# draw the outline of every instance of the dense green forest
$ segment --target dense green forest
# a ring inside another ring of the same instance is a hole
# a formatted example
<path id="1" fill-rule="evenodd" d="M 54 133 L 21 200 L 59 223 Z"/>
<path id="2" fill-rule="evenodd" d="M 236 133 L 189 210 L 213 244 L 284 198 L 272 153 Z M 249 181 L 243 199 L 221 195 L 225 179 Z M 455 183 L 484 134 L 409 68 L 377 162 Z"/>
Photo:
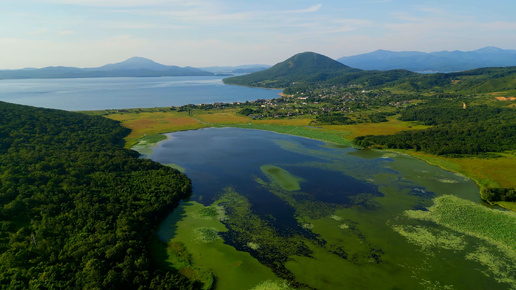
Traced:
<path id="1" fill-rule="evenodd" d="M 149 243 L 159 222 L 174 209 L 180 199 L 187 197 L 191 191 L 190 180 L 176 170 L 145 159 L 139 159 L 138 153 L 121 148 L 121 144 L 128 131 L 116 122 L 102 117 L 88 116 L 76 113 L 17 105 L 0 102 L 0 289 L 34 289 L 38 288 L 65 289 L 157 289 L 192 288 L 192 283 L 179 274 L 168 272 L 154 265 L 149 256 Z"/>
<path id="2" fill-rule="evenodd" d="M 381 145 L 387 148 L 419 150 L 437 155 L 476 154 L 490 152 L 500 152 L 512 150 L 516 150 L 516 110 L 509 108 L 494 108 L 483 105 L 479 106 L 470 106 L 465 109 L 456 105 L 452 105 L 447 102 L 443 102 L 439 105 L 432 106 L 424 105 L 408 108 L 402 111 L 399 119 L 405 121 L 414 121 L 426 125 L 433 125 L 429 129 L 413 131 L 405 131 L 393 135 L 365 136 L 358 137 L 353 141 L 360 146 L 366 147 L 376 144 Z"/>
<path id="3" fill-rule="evenodd" d="M 485 200 L 494 202 L 499 201 L 501 201 L 516 202 L 516 189 L 514 188 L 482 188 L 481 193 L 481 198 Z"/>

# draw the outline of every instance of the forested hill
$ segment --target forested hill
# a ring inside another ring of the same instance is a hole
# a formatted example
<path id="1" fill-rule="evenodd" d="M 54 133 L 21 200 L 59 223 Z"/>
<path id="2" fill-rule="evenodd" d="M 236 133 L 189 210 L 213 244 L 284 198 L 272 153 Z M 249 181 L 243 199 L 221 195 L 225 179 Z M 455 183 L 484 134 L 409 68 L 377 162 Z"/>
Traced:
<path id="1" fill-rule="evenodd" d="M 461 72 L 451 73 L 423 74 L 416 73 L 405 70 L 373 71 L 355 69 L 344 65 L 327 57 L 314 53 L 300 53 L 266 70 L 242 76 L 227 78 L 222 81 L 227 84 L 272 88 L 285 88 L 287 94 L 293 93 L 303 87 L 316 85 L 323 86 L 356 87 L 367 89 L 382 89 L 409 92 L 455 92 L 480 93 L 510 90 L 516 88 L 516 67 L 490 68 L 484 68 Z"/>
<path id="2" fill-rule="evenodd" d="M 359 72 L 360 70 L 349 67 L 320 54 L 309 52 L 297 54 L 296 55 L 268 69 L 250 74 L 236 77 L 227 78 L 222 81 L 227 84 L 244 85 L 249 86 L 275 88 L 286 87 L 294 83 L 299 82 L 308 83 L 328 80 L 341 75 L 347 72 Z"/>
<path id="3" fill-rule="evenodd" d="M 11 289 L 115 289 L 158 288 L 162 289 L 187 288 L 192 284 L 181 275 L 166 272 L 154 266 L 149 257 L 149 240 L 160 221 L 173 210 L 181 198 L 187 197 L 191 190 L 190 180 L 175 170 L 145 159 L 139 159 L 136 152 L 124 149 L 120 145 L 128 131 L 116 122 L 102 117 L 95 117 L 69 112 L 16 105 L 0 102 L 0 289 Z"/>

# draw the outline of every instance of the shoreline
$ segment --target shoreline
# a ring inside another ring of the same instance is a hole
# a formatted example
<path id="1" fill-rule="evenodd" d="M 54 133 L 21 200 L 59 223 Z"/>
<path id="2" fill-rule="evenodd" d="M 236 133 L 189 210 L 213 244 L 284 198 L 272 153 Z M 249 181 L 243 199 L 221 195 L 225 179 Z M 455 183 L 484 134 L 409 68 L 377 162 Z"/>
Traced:
<path id="1" fill-rule="evenodd" d="M 231 127 L 271 131 L 281 134 L 292 135 L 321 141 L 330 144 L 343 145 L 353 147 L 349 137 L 342 134 L 342 130 L 334 130 L 338 128 L 324 128 L 317 130 L 309 129 L 306 124 L 302 125 L 294 120 L 275 123 L 259 122 L 254 122 L 250 119 L 236 119 L 228 118 L 228 113 L 232 116 L 237 113 L 224 111 L 196 114 L 196 118 L 175 112 L 160 112 L 157 116 L 152 114 L 140 119 L 141 116 L 127 119 L 130 123 L 126 124 L 126 128 L 133 129 L 138 128 L 139 133 L 144 133 L 149 136 L 180 131 L 195 130 L 211 127 Z M 510 175 L 514 167 L 515 160 L 511 155 L 504 158 L 489 160 L 470 158 L 457 159 L 457 160 L 426 154 L 422 152 L 412 152 L 408 150 L 390 150 L 398 153 L 402 153 L 421 160 L 431 165 L 463 176 L 474 181 L 480 189 L 484 187 L 515 187 Z M 153 125 L 149 128 L 143 126 L 152 120 L 161 122 L 166 118 L 170 118 L 170 124 L 158 128 Z M 140 138 L 134 140 L 134 134 L 130 140 L 126 139 L 126 148 L 130 148 L 134 145 L 139 143 Z M 507 205 L 495 203 L 491 203 L 512 211 L 516 211 L 512 204 Z M 114 117 L 119 121 L 124 122 L 120 117 Z M 210 118 L 205 119 L 206 115 Z"/>

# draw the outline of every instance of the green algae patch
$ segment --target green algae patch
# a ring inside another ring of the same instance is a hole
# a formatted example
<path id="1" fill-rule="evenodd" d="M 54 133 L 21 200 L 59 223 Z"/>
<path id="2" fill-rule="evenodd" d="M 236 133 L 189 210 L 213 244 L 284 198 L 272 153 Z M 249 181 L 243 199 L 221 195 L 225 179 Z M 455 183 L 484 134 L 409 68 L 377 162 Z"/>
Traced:
<path id="1" fill-rule="evenodd" d="M 166 135 L 160 134 L 155 134 L 153 135 L 145 136 L 137 140 L 137 141 L 132 147 L 131 145 L 131 149 L 136 151 L 142 155 L 147 156 L 151 156 L 154 152 L 154 150 L 153 150 L 158 142 L 165 140 L 168 138 Z"/>
<path id="2" fill-rule="evenodd" d="M 185 168 L 182 167 L 178 165 L 173 163 L 168 163 L 170 164 L 164 164 L 164 165 L 175 169 L 181 172 L 181 173 L 185 173 L 186 172 Z"/>
<path id="3" fill-rule="evenodd" d="M 227 219 L 223 222 L 229 230 L 227 236 L 237 247 L 241 247 L 252 252 L 254 256 L 264 265 L 268 267 L 280 278 L 289 282 L 294 287 L 298 288 L 307 286 L 296 281 L 295 276 L 284 266 L 291 256 L 310 256 L 310 251 L 306 245 L 309 240 L 305 237 L 294 231 L 280 233 L 275 229 L 270 220 L 264 219 L 251 210 L 252 205 L 247 198 L 237 192 L 232 188 L 226 188 L 224 192 L 216 203 L 220 204 L 226 208 Z"/>
<path id="4" fill-rule="evenodd" d="M 421 220 L 431 221 L 461 233 L 479 238 L 510 252 L 516 258 L 516 235 L 514 234 L 516 227 L 516 213 L 491 209 L 476 203 L 453 196 L 449 195 L 445 195 L 434 199 L 435 204 L 426 211 L 417 211 L 411 210 L 404 212 L 408 217 Z"/>
<path id="5" fill-rule="evenodd" d="M 290 287 L 287 281 L 276 281 L 268 280 L 263 282 L 251 289 L 252 290 L 286 290 L 295 289 Z"/>
<path id="6" fill-rule="evenodd" d="M 274 165 L 267 164 L 260 167 L 261 171 L 269 178 L 271 182 L 278 185 L 283 189 L 287 191 L 297 191 L 301 189 L 300 183 L 306 180 L 299 177 L 293 175 L 286 170 Z"/>
<path id="7" fill-rule="evenodd" d="M 177 213 L 168 231 L 173 232 L 173 236 L 167 244 L 168 261 L 171 267 L 193 280 L 202 283 L 204 289 L 249 289 L 266 281 L 280 281 L 269 268 L 261 264 L 247 252 L 239 251 L 229 245 L 225 244 L 221 234 L 228 230 L 221 221 L 227 219 L 224 207 L 216 202 L 208 207 L 197 202 L 191 201 L 181 205 L 173 214 Z"/>
<path id="8" fill-rule="evenodd" d="M 509 284 L 511 289 L 516 289 L 516 238 L 514 234 L 516 227 L 516 213 L 489 208 L 479 204 L 450 195 L 444 195 L 434 199 L 434 204 L 427 211 L 415 210 L 404 211 L 404 216 L 410 219 L 425 222 L 435 223 L 448 229 L 443 231 L 436 230 L 431 225 L 423 226 L 397 225 L 393 226 L 393 230 L 397 232 L 411 242 L 420 246 L 424 251 L 432 247 L 460 251 L 466 260 L 475 262 L 485 267 L 481 273 L 487 277 L 491 277 L 499 283 Z M 463 235 L 456 235 L 452 231 Z"/>
<path id="9" fill-rule="evenodd" d="M 464 249 L 466 244 L 465 240 L 462 236 L 456 235 L 448 231 L 433 229 L 421 226 L 407 226 L 397 225 L 392 228 L 401 235 L 408 239 L 411 242 L 421 246 L 424 251 L 431 248 L 440 248 L 444 249 L 460 251 Z"/>
<path id="10" fill-rule="evenodd" d="M 493 250 L 486 247 L 481 246 L 476 249 L 476 251 L 467 255 L 466 259 L 470 260 L 475 261 L 487 267 L 494 278 L 497 282 L 502 283 L 506 283 L 512 286 L 511 289 L 516 289 L 516 279 L 510 274 L 516 272 L 516 266 L 501 259 L 499 255 L 495 254 Z M 490 277 L 489 272 L 483 272 L 484 276 Z"/>

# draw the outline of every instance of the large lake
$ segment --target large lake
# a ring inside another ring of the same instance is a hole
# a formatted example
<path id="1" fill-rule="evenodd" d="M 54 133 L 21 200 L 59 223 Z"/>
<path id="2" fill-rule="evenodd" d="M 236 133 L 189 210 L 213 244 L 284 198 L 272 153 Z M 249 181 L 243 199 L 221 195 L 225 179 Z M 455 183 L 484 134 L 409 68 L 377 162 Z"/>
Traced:
<path id="1" fill-rule="evenodd" d="M 150 159 L 182 169 L 193 181 L 193 195 L 169 216 L 159 230 L 160 239 L 170 244 L 161 257 L 180 267 L 179 271 L 190 277 L 208 277 L 207 272 L 215 274 L 215 289 L 281 289 L 283 280 L 301 289 L 503 289 L 515 285 L 514 260 L 505 260 L 505 255 L 485 241 L 426 220 L 410 217 L 406 211 L 425 214 L 437 196 L 453 196 L 479 205 L 479 189 L 473 181 L 403 154 L 331 146 L 319 141 L 263 131 L 232 128 L 210 128 L 168 134 L 168 139 L 157 144 Z"/>
<path id="2" fill-rule="evenodd" d="M 276 90 L 226 85 L 222 84 L 222 76 L 210 76 L 206 77 L 190 77 L 106 78 L 51 79 L 0 80 L 0 100 L 12 103 L 42 107 L 76 111 L 83 110 L 119 109 L 179 106 L 189 104 L 195 104 L 221 102 L 240 102 L 276 98 L 282 90 Z"/>

